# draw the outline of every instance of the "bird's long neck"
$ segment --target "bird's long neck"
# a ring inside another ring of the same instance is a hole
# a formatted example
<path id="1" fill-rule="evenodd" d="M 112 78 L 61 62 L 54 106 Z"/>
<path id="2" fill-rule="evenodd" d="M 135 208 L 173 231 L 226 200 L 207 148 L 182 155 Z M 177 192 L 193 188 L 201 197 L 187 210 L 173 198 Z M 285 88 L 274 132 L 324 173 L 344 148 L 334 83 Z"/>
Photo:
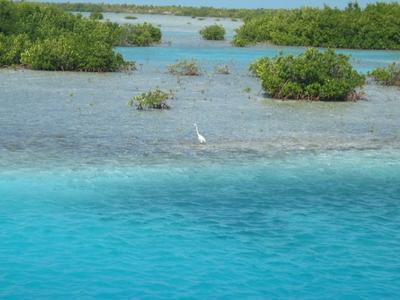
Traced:
<path id="1" fill-rule="evenodd" d="M 198 129 L 197 125 L 195 125 L 197 135 L 200 135 Z"/>

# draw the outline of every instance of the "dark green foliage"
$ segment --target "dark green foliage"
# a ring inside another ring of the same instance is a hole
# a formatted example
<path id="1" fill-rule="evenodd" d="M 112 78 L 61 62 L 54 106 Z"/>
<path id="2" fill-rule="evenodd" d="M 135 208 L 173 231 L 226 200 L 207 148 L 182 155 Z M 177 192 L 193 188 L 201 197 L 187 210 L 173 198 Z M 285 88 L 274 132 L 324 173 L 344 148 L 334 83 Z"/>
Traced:
<path id="1" fill-rule="evenodd" d="M 225 30 L 223 26 L 215 24 L 216 25 L 213 25 L 207 26 L 200 30 L 200 34 L 204 40 L 224 40 L 225 36 Z"/>
<path id="2" fill-rule="evenodd" d="M 22 65 L 29 68 L 44 70 L 66 70 L 89 71 L 115 71 L 131 65 L 124 62 L 121 55 L 114 53 L 113 47 L 120 38 L 120 27 L 116 24 L 87 19 L 64 12 L 54 7 L 42 4 L 24 3 L 15 3 L 8 1 L 0 0 L 0 66 L 17 65 Z"/>
<path id="3" fill-rule="evenodd" d="M 233 43 L 238 46 L 243 46 L 256 43 L 267 42 L 279 45 L 307 46 L 364 49 L 400 49 L 400 3 L 378 3 L 368 5 L 365 9 L 361 9 L 357 4 L 350 3 L 345 10 L 335 9 L 326 6 L 322 9 L 305 7 L 300 9 L 269 11 L 260 16 L 247 19 L 244 25 L 237 30 Z"/>
<path id="4" fill-rule="evenodd" d="M 281 54 L 273 58 L 264 58 L 257 61 L 250 67 L 252 71 L 261 81 L 264 91 L 270 96 L 274 98 L 285 99 L 296 99 L 319 100 L 329 101 L 330 100 L 345 100 L 356 99 L 358 95 L 355 91 L 356 88 L 362 86 L 365 81 L 365 77 L 359 74 L 354 70 L 349 62 L 349 57 L 341 54 L 337 54 L 332 50 L 328 50 L 321 52 L 313 48 L 309 48 L 302 54 L 296 57 L 292 55 L 285 56 Z"/>
<path id="5" fill-rule="evenodd" d="M 4 66 L 17 65 L 20 63 L 21 55 L 23 52 L 31 46 L 31 42 L 29 38 L 26 34 L 21 34 L 6 36 L 0 33 L 0 67 Z"/>
<path id="6" fill-rule="evenodd" d="M 94 11 L 90 13 L 90 19 L 97 20 L 102 20 L 104 17 L 102 13 L 97 11 Z"/>
<path id="7" fill-rule="evenodd" d="M 181 59 L 183 60 L 180 60 L 176 63 L 168 66 L 168 70 L 171 74 L 181 76 L 196 76 L 200 75 L 200 71 L 196 60 L 187 60 Z"/>
<path id="8" fill-rule="evenodd" d="M 378 68 L 368 73 L 369 77 L 370 76 L 379 83 L 383 85 L 394 86 L 400 86 L 400 64 L 393 63 L 388 66 L 384 68 Z"/>
<path id="9" fill-rule="evenodd" d="M 55 71 L 59 70 L 66 71 L 71 71 L 75 70 L 92 72 L 115 71 L 119 70 L 124 64 L 122 56 L 113 52 L 112 48 L 102 42 L 84 43 L 79 42 L 77 37 L 71 36 L 60 36 L 60 37 L 37 41 L 21 55 L 21 63 L 30 68 L 38 70 L 48 70 Z"/>
<path id="10" fill-rule="evenodd" d="M 166 100 L 170 98 L 171 97 L 170 93 L 167 93 L 157 88 L 158 89 L 151 90 L 147 92 L 145 92 L 137 96 L 131 98 L 128 103 L 128 106 L 133 106 L 135 103 L 138 110 L 153 109 L 168 109 L 170 108 L 166 102 Z"/>
<path id="11" fill-rule="evenodd" d="M 160 43 L 162 37 L 161 30 L 157 27 L 156 27 L 151 24 L 144 22 L 146 23 L 140 24 L 125 24 L 121 26 L 121 32 L 120 36 L 119 45 L 128 46 L 132 45 L 139 46 L 149 46 L 156 43 Z"/>

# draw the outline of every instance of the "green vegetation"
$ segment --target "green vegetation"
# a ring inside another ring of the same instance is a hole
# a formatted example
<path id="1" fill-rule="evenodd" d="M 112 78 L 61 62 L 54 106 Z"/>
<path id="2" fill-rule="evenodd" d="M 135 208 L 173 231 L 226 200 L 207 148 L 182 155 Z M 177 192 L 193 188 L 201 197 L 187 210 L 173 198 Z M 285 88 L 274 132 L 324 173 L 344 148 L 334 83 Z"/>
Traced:
<path id="1" fill-rule="evenodd" d="M 230 71 L 228 65 L 217 65 L 215 68 L 215 73 L 225 75 L 229 75 L 230 73 Z"/>
<path id="2" fill-rule="evenodd" d="M 86 71 L 95 72 L 126 70 L 134 67 L 134 64 L 125 62 L 120 54 L 115 53 L 112 49 L 116 46 L 148 46 L 155 43 L 159 43 L 161 39 L 161 33 L 160 29 L 148 23 L 122 26 L 115 23 L 97 21 L 103 17 L 98 8 L 91 13 L 90 18 L 84 18 L 80 15 L 75 15 L 67 13 L 52 5 L 18 2 L 13 2 L 5 0 L 0 0 L 0 66 L 20 65 L 29 68 L 40 70 Z"/>
<path id="3" fill-rule="evenodd" d="M 125 24 L 120 27 L 120 38 L 118 44 L 122 46 L 129 46 L 133 45 L 138 46 L 149 46 L 156 43 L 160 43 L 162 37 L 161 30 L 157 27 L 156 27 L 149 23 L 145 23 L 141 24 Z"/>
<path id="4" fill-rule="evenodd" d="M 322 9 L 305 7 L 300 9 L 267 11 L 260 16 L 246 19 L 244 25 L 237 29 L 233 44 L 239 46 L 245 46 L 250 44 L 267 42 L 279 45 L 325 47 L 363 49 L 400 49 L 400 3 L 379 3 L 368 5 L 365 9 L 361 9 L 356 3 L 350 3 L 346 9 L 342 10 L 326 6 Z"/>
<path id="5" fill-rule="evenodd" d="M 31 47 L 32 43 L 28 36 L 25 34 L 21 34 L 9 36 L 6 36 L 2 33 L 0 33 L 0 67 L 12 65 L 16 65 L 20 64 L 21 54 L 27 49 Z"/>
<path id="6" fill-rule="evenodd" d="M 200 75 L 200 71 L 196 60 L 187 60 L 183 59 L 181 60 L 180 60 L 176 63 L 168 66 L 168 70 L 171 74 L 175 75 L 184 76 L 196 76 Z"/>
<path id="7" fill-rule="evenodd" d="M 127 13 L 152 14 L 164 14 L 182 16 L 192 16 L 193 18 L 200 17 L 206 17 L 231 18 L 238 19 L 253 17 L 261 15 L 270 9 L 226 9 L 210 7 L 198 7 L 172 6 L 137 5 L 133 4 L 108 4 L 104 3 L 100 4 L 88 3 L 68 3 L 46 3 L 50 5 L 59 7 L 66 11 L 83 12 L 100 11 L 104 12 Z"/>
<path id="8" fill-rule="evenodd" d="M 97 11 L 93 11 L 92 13 L 91 11 L 89 18 L 95 20 L 102 20 L 104 17 L 102 13 Z"/>
<path id="9" fill-rule="evenodd" d="M 46 70 L 107 71 L 115 71 L 127 68 L 130 64 L 126 63 L 121 56 L 113 51 L 113 46 L 117 44 L 119 26 L 112 23 L 87 19 L 64 12 L 56 8 L 41 4 L 17 3 L 0 0 L 0 66 L 19 65 L 34 69 Z"/>
<path id="10" fill-rule="evenodd" d="M 280 45 L 365 49 L 400 49 L 400 4 L 395 2 L 389 3 L 379 2 L 367 5 L 364 9 L 359 7 L 356 2 L 351 2 L 346 9 L 333 8 L 326 6 L 322 9 L 306 7 L 299 9 L 288 10 L 258 9 L 226 9 L 206 7 L 161 6 L 143 5 L 76 3 L 53 3 L 48 5 L 56 6 L 68 11 L 86 11 L 91 12 L 96 11 L 111 12 L 167 14 L 191 16 L 195 18 L 214 17 L 223 18 L 231 18 L 232 20 L 243 19 L 246 23 L 238 29 L 233 42 L 235 46 L 244 46 L 257 43 L 270 43 Z"/>
<path id="11" fill-rule="evenodd" d="M 155 109 L 168 109 L 170 108 L 168 104 L 166 102 L 171 96 L 171 94 L 163 91 L 157 88 L 158 89 L 151 90 L 147 92 L 145 92 L 137 96 L 131 98 L 128 103 L 128 106 L 133 106 L 135 103 L 138 110 Z"/>
<path id="12" fill-rule="evenodd" d="M 281 54 L 273 58 L 263 58 L 257 61 L 250 67 L 252 71 L 261 81 L 262 87 L 267 94 L 273 98 L 286 99 L 293 99 L 320 100 L 324 101 L 335 100 L 354 100 L 358 99 L 360 95 L 354 90 L 358 87 L 361 87 L 365 82 L 365 77 L 359 74 L 354 70 L 349 62 L 349 57 L 341 54 L 336 54 L 334 50 L 328 50 L 321 52 L 313 48 L 309 48 L 302 54 L 296 57 L 292 55 L 285 56 Z"/>
<path id="13" fill-rule="evenodd" d="M 128 15 L 128 16 L 123 17 L 128 20 L 134 20 L 138 18 L 135 16 Z"/>
<path id="14" fill-rule="evenodd" d="M 259 67 L 265 65 L 269 62 L 269 58 L 265 57 L 264 57 L 257 59 L 249 65 L 249 71 L 252 76 L 258 77 L 258 71 Z"/>
<path id="15" fill-rule="evenodd" d="M 200 34 L 204 40 L 224 40 L 225 36 L 225 30 L 223 26 L 215 24 L 216 25 L 213 25 L 207 26 L 200 30 Z"/>
<path id="16" fill-rule="evenodd" d="M 379 83 L 383 85 L 392 86 L 400 86 L 400 64 L 393 63 L 388 66 L 384 68 L 378 68 L 368 73 L 369 77 L 370 76 Z"/>

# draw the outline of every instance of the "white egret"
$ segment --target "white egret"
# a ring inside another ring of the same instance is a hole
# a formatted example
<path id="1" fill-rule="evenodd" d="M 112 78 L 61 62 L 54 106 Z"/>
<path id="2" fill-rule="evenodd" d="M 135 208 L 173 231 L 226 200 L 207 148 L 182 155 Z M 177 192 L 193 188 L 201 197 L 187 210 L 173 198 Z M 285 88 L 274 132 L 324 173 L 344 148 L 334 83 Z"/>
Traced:
<path id="1" fill-rule="evenodd" d="M 196 131 L 198 138 L 198 140 L 200 144 L 206 144 L 206 140 L 204 136 L 199 133 L 197 124 L 195 123 L 194 122 L 195 129 L 196 127 Z"/>

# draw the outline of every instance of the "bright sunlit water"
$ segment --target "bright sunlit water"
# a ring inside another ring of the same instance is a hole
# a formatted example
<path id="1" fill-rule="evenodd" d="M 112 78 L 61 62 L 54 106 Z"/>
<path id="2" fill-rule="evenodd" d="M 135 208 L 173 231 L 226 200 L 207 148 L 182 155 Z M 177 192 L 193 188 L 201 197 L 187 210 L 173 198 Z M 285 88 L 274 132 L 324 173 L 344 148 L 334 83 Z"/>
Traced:
<path id="1" fill-rule="evenodd" d="M 73 299 L 80 298 L 103 299 L 182 299 L 263 299 L 267 298 L 342 299 L 347 298 L 396 299 L 400 293 L 400 203 L 400 170 L 399 155 L 368 152 L 337 152 L 317 155 L 311 154 L 232 164 L 209 164 L 196 160 L 158 166 L 102 167 L 78 170 L 42 168 L 36 171 L 1 172 L 0 199 L 0 294 L 2 299 Z"/>
<path id="2" fill-rule="evenodd" d="M 168 16 L 139 16 L 139 21 L 147 20 L 160 25 L 165 34 L 163 44 L 153 48 L 118 48 L 125 58 L 137 60 L 138 70 L 132 73 L 89 74 L 66 72 L 39 72 L 23 70 L 0 70 L 0 299 L 400 299 L 400 90 L 368 84 L 364 89 L 365 99 L 359 102 L 323 103 L 280 101 L 265 98 L 256 79 L 248 76 L 247 67 L 252 59 L 265 55 L 273 56 L 281 49 L 286 52 L 301 53 L 301 48 L 256 47 L 241 49 L 229 47 L 229 42 L 211 43 L 200 40 L 197 33 L 204 24 L 215 23 L 214 19 L 202 21 Z M 130 97 L 156 86 L 174 91 L 175 99 L 170 100 L 171 111 L 140 112 L 126 105 Z M 392 51 L 342 51 L 352 55 L 355 68 L 364 71 L 399 60 L 400 52 Z M 177 78 L 166 73 L 166 65 L 180 57 L 197 58 L 204 74 L 191 78 Z M 204 146 L 198 145 L 193 125 L 195 121 L 209 143 Z M 229 64 L 231 75 L 215 75 L 214 68 L 217 63 Z M 230 37 L 238 23 L 224 20 Z M 122 22 L 124 14 L 107 14 L 107 18 Z"/>

